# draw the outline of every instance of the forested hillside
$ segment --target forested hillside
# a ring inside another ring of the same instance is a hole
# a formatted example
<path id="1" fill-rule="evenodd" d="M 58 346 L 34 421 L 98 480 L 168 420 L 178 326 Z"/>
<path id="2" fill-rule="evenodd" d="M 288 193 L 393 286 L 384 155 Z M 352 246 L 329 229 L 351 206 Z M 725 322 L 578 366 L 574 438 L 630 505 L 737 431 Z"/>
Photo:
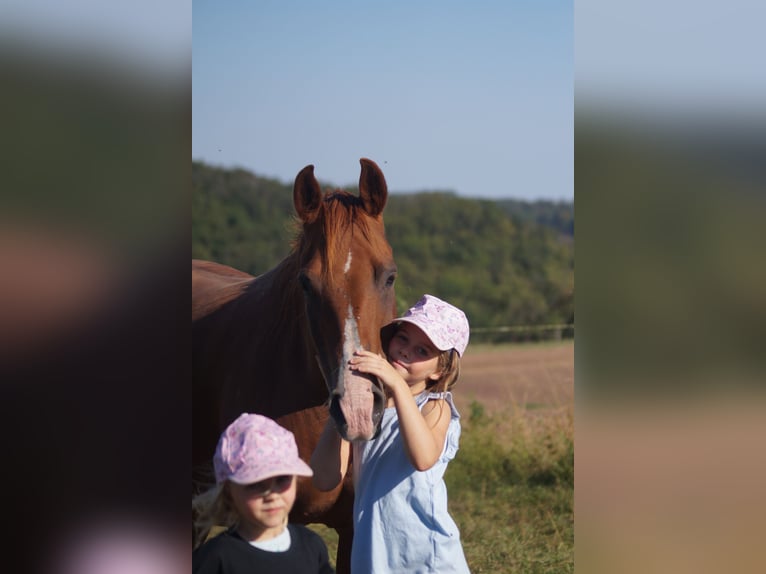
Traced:
<path id="1" fill-rule="evenodd" d="M 574 272 L 573 205 L 565 203 L 467 199 L 448 193 L 390 194 L 384 214 L 387 235 L 400 271 L 396 286 L 399 311 L 403 311 L 423 293 L 430 293 L 446 299 L 465 310 L 473 327 L 569 323 L 574 321 Z M 295 229 L 293 222 L 292 184 L 259 177 L 247 171 L 223 169 L 193 161 L 192 257 L 218 261 L 257 275 L 271 268 L 288 254 Z"/>

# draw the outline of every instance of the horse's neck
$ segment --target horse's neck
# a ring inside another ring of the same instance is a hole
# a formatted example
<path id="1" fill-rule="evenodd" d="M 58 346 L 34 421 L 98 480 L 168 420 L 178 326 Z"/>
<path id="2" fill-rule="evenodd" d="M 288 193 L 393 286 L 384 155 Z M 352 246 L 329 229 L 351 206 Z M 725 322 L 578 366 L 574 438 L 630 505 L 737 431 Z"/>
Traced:
<path id="1" fill-rule="evenodd" d="M 254 279 L 245 291 L 228 311 L 228 323 L 240 326 L 234 339 L 230 336 L 220 338 L 228 342 L 222 354 L 223 360 L 222 372 L 237 374 L 229 378 L 223 400 L 223 412 L 233 417 L 247 407 L 274 418 L 289 413 L 323 404 L 327 397 L 327 390 L 313 353 L 313 344 L 308 340 L 304 306 L 300 287 L 295 284 L 296 271 L 288 262 L 284 262 L 268 272 Z M 241 379 L 249 382 L 242 385 Z"/>
<path id="2" fill-rule="evenodd" d="M 268 348 L 277 356 L 288 354 L 292 357 L 292 367 L 300 372 L 317 373 L 312 344 L 309 337 L 302 292 L 297 282 L 297 262 L 289 257 L 276 267 L 255 279 L 247 293 L 245 316 L 253 317 L 259 323 L 253 327 L 260 333 L 258 344 L 263 348 Z"/>

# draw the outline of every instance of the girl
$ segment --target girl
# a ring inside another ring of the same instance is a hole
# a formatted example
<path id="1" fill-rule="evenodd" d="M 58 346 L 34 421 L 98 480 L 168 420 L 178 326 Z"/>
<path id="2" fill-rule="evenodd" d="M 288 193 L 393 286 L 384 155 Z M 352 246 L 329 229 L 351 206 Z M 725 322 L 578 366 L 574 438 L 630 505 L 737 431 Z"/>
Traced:
<path id="1" fill-rule="evenodd" d="M 388 360 L 362 349 L 350 360 L 351 368 L 377 377 L 384 386 L 388 399 L 379 436 L 371 441 L 349 444 L 340 437 L 330 419 L 312 456 L 315 486 L 321 490 L 331 490 L 343 480 L 352 456 L 355 491 L 354 510 L 354 536 L 351 561 L 353 574 L 398 573 L 469 573 L 460 542 L 458 529 L 448 512 L 446 487 L 443 478 L 448 463 L 456 454 L 460 431 L 459 416 L 449 390 L 458 379 L 460 359 L 468 343 L 469 327 L 465 314 L 454 306 L 430 295 L 425 295 L 407 313 L 381 329 L 381 338 Z"/>
<path id="2" fill-rule="evenodd" d="M 293 434 L 269 418 L 255 414 L 244 413 L 229 425 L 219 439 L 214 458 L 216 485 L 193 500 L 193 508 L 197 513 L 196 524 L 204 540 L 213 525 L 225 526 L 227 530 L 194 550 L 192 556 L 192 574 L 248 574 L 257 573 L 299 574 L 312 573 L 335 574 L 329 563 L 327 548 L 320 536 L 302 525 L 288 524 L 288 516 L 296 497 L 296 476 L 312 476 L 312 469 L 300 459 Z"/>

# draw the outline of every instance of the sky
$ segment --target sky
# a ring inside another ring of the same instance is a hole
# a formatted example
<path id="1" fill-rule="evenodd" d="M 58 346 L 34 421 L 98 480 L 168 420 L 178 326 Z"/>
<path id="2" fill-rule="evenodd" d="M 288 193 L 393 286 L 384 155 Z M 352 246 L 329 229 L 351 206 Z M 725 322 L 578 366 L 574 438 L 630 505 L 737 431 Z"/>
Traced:
<path id="1" fill-rule="evenodd" d="M 316 177 L 325 185 L 357 185 L 360 158 L 367 157 L 380 165 L 392 193 L 447 189 L 465 197 L 573 200 L 573 0 L 546 0 L 457 2 L 448 0 L 365 2 L 346 1 L 194 0 L 192 34 L 193 159 L 224 167 L 240 167 L 290 184 L 305 165 L 314 164 Z"/>
<path id="2" fill-rule="evenodd" d="M 27 0 L 0 3 L 0 54 L 14 53 L 7 40 L 12 34 L 58 53 L 111 54 L 136 64 L 152 82 L 159 78 L 190 83 L 193 97 L 193 158 L 224 166 L 240 166 L 290 183 L 303 166 L 314 163 L 319 180 L 338 185 L 357 183 L 360 157 L 369 157 L 381 165 L 393 192 L 448 188 L 466 196 L 573 199 L 573 110 L 587 103 L 598 111 L 614 106 L 649 110 L 663 118 L 689 114 L 720 114 L 726 119 L 763 122 L 766 82 L 761 55 L 766 51 L 766 36 L 762 33 L 766 4 L 758 0 L 646 0 L 642 2 L 599 0 L 572 0 L 381 1 L 221 0 L 137 0 L 130 2 Z"/>
<path id="3" fill-rule="evenodd" d="M 575 100 L 599 106 L 619 104 L 623 108 L 644 108 L 663 117 L 716 115 L 728 119 L 757 114 L 762 118 L 766 96 L 766 75 L 762 56 L 766 51 L 766 36 L 763 32 L 763 24 L 766 19 L 766 4 L 760 0 L 736 0 L 729 2 L 710 0 L 643 0 L 639 2 L 617 2 L 613 0 L 578 0 L 575 9 Z"/>

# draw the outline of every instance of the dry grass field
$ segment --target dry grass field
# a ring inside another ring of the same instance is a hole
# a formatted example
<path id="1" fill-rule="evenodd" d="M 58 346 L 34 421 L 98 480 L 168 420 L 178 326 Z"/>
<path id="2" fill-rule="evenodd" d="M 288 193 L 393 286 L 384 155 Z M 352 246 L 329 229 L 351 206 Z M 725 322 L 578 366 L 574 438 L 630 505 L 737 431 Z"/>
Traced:
<path id="1" fill-rule="evenodd" d="M 474 400 L 482 404 L 488 413 L 493 414 L 513 406 L 522 407 L 529 410 L 572 406 L 574 399 L 574 342 L 570 341 L 551 343 L 468 346 L 461 364 L 461 376 L 454 390 L 455 401 L 461 414 L 468 413 L 467 407 Z"/>

